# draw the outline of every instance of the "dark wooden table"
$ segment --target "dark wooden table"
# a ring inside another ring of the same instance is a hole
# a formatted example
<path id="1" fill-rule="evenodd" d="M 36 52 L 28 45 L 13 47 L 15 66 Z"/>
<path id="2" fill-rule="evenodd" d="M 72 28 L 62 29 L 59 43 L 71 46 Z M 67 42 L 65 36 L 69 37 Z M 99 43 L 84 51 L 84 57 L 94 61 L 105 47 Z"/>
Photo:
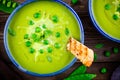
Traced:
<path id="1" fill-rule="evenodd" d="M 86 45 L 91 48 L 96 52 L 98 56 L 97 61 L 93 63 L 93 65 L 89 68 L 87 70 L 88 73 L 93 73 L 97 74 L 97 77 L 93 80 L 110 80 L 111 77 L 113 72 L 120 64 L 120 53 L 116 54 L 112 54 L 114 53 L 110 50 L 113 48 L 111 47 L 116 47 L 120 48 L 120 45 L 117 43 L 107 39 L 100 34 L 94 27 L 90 19 L 88 12 L 88 8 L 87 3 L 88 5 L 88 0 L 79 0 L 79 2 L 75 5 L 71 4 L 71 1 L 69 0 L 63 0 L 67 3 L 76 11 L 81 19 L 82 22 L 84 27 L 85 35 L 85 45 Z M 3 36 L 4 26 L 9 15 L 10 14 L 8 14 L 1 12 L 0 13 L 0 80 L 61 80 L 66 77 L 75 69 L 80 65 L 82 64 L 78 61 L 69 69 L 63 73 L 62 73 L 59 75 L 51 77 L 36 77 L 28 75 L 18 70 L 12 63 L 8 57 L 5 51 L 5 50 L 3 42 Z M 111 57 L 105 57 L 103 54 L 105 50 L 111 51 Z M 102 74 L 101 75 L 100 70 L 102 67 L 106 67 L 108 70 L 106 74 Z M 95 46 L 95 45 L 99 43 L 103 43 L 104 45 L 104 47 L 100 49 L 96 49 Z M 23 2 L 23 0 L 22 0 L 18 0 L 16 1 Z"/>

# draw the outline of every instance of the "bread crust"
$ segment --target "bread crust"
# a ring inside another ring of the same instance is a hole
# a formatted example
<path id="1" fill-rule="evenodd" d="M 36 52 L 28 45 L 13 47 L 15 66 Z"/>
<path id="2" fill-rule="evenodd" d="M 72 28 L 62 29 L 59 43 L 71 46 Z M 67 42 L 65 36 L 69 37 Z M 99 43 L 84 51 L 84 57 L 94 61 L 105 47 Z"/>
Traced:
<path id="1" fill-rule="evenodd" d="M 67 46 L 67 50 L 71 52 L 76 58 L 80 60 L 80 62 L 82 62 L 85 66 L 90 67 L 92 64 L 94 57 L 94 53 L 92 49 L 90 49 L 86 46 L 79 42 L 73 38 L 70 38 L 68 43 Z"/>

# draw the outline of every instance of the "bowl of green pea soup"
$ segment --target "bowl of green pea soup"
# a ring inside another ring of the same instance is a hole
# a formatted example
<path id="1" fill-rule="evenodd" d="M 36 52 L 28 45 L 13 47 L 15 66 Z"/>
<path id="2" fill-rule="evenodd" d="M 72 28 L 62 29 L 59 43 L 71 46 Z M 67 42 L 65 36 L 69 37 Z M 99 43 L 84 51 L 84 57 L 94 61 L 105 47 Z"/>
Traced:
<path id="1" fill-rule="evenodd" d="M 84 42 L 84 33 L 81 21 L 75 11 L 68 5 L 62 1 L 60 0 L 27 0 L 16 8 L 9 17 L 6 23 L 4 31 L 4 44 L 6 52 L 10 59 L 17 68 L 26 73 L 35 76 L 53 76 L 61 73 L 65 71 L 71 67 L 76 61 L 77 60 L 71 53 L 66 50 L 66 46 L 68 41 L 70 37 L 73 37 L 78 40 L 82 43 Z"/>

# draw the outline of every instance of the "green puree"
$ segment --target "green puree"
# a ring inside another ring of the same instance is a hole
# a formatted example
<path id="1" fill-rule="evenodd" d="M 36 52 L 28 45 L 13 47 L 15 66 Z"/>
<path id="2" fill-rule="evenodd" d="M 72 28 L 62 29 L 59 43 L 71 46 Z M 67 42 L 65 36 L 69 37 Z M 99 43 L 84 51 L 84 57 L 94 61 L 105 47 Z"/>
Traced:
<path id="1" fill-rule="evenodd" d="M 76 20 L 70 11 L 65 7 L 58 3 L 50 1 L 37 1 L 39 2 L 34 2 L 25 6 L 17 12 L 11 21 L 9 28 L 11 29 L 8 33 L 8 42 L 9 48 L 15 60 L 24 68 L 30 71 L 43 74 L 55 72 L 63 68 L 73 60 L 74 56 L 66 50 L 66 45 L 68 41 L 68 40 L 71 36 L 78 40 L 80 40 L 80 35 L 79 26 Z M 15 36 L 14 34 L 15 32 Z"/>
<path id="2" fill-rule="evenodd" d="M 102 28 L 104 32 L 117 39 L 120 39 L 120 30 L 119 32 L 120 28 L 120 0 L 93 0 L 92 5 L 93 3 L 92 7 L 94 15 L 95 18 L 97 22 L 100 26 L 101 30 Z"/>

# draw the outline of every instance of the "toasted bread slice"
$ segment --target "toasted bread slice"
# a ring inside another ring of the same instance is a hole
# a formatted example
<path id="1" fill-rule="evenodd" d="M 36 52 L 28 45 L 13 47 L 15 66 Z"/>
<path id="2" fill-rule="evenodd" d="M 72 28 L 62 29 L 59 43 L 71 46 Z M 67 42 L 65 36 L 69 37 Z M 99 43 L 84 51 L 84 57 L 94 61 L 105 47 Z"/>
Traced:
<path id="1" fill-rule="evenodd" d="M 90 67 L 93 61 L 94 57 L 94 53 L 92 49 L 90 49 L 86 46 L 79 42 L 73 38 L 70 38 L 68 43 L 67 46 L 67 50 L 69 51 L 78 59 L 86 66 Z"/>

